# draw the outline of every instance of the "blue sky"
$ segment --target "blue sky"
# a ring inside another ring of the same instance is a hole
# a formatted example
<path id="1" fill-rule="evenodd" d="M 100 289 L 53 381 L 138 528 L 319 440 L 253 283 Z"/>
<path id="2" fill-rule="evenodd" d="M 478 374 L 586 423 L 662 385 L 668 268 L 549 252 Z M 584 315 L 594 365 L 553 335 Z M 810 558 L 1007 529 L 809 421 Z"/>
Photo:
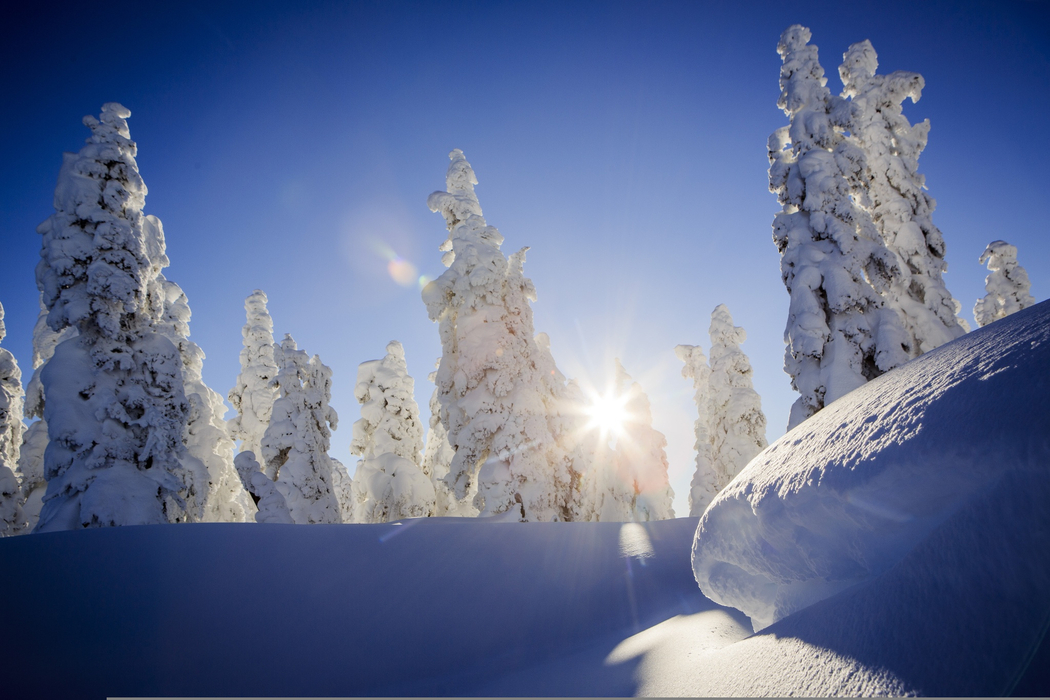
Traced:
<path id="1" fill-rule="evenodd" d="M 11 349 L 28 377 L 37 298 L 33 274 L 40 244 L 34 227 L 51 213 L 51 199 L 62 151 L 77 151 L 89 133 L 79 120 L 110 100 L 127 105 L 148 195 L 145 211 L 163 220 L 172 264 L 165 274 L 184 288 L 193 310 L 192 337 L 206 351 L 205 380 L 224 396 L 237 375 L 244 298 L 256 287 L 267 291 L 278 337 L 287 331 L 334 369 L 333 403 L 342 418 L 331 453 L 353 469 L 350 424 L 359 417 L 352 391 L 358 363 L 381 356 L 388 340 L 402 340 L 425 419 L 432 386 L 425 379 L 441 349 L 415 285 L 400 286 L 387 271 L 394 253 L 430 278 L 440 274 L 444 221 L 425 207 L 428 193 L 443 188 L 448 151 L 460 147 L 477 171 L 479 198 L 489 223 L 502 231 L 506 253 L 531 245 L 525 271 L 537 285 L 536 330 L 549 333 L 555 358 L 564 374 L 603 387 L 610 360 L 616 356 L 651 395 L 656 427 L 667 434 L 676 509 L 682 514 L 692 466 L 692 389 L 672 351 L 677 343 L 707 344 L 710 312 L 724 302 L 749 335 L 746 344 L 774 440 L 782 434 L 794 396 L 782 366 L 787 301 L 769 225 L 779 206 L 767 187 L 765 140 L 787 120 L 777 107 L 780 33 L 793 22 L 810 26 L 833 92 L 841 89 L 836 69 L 848 45 L 869 38 L 880 56 L 880 73 L 913 69 L 927 79 L 923 99 L 904 108 L 911 121 L 932 120 L 930 142 L 920 162 L 948 248 L 948 286 L 970 319 L 986 273 L 976 260 L 989 241 L 1001 238 L 1017 245 L 1038 301 L 1050 295 L 1044 168 L 1050 153 L 1045 133 L 1050 106 L 1050 3 L 1030 2 L 731 3 L 727 2 L 313 3 L 306 10 L 281 3 L 128 3 L 19 8 L 0 27 L 8 166 L 0 172 L 1 296 Z"/>

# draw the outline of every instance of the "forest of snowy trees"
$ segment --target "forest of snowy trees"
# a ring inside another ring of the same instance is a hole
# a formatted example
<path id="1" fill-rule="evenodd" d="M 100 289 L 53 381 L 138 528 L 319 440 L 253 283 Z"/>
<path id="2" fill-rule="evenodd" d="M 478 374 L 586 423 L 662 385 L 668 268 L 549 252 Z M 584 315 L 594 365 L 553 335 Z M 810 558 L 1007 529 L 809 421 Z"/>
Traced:
<path id="1" fill-rule="evenodd" d="M 227 396 L 234 415 L 203 378 L 204 351 L 190 339 L 190 302 L 178 284 L 164 276 L 169 263 L 161 220 L 144 212 L 147 188 L 139 172 L 125 106 L 107 102 L 98 117 L 83 118 L 91 134 L 81 151 L 64 154 L 54 196 L 54 211 L 37 229 L 43 241 L 36 277 L 42 307 L 33 332 L 33 369 L 25 388 L 14 355 L 0 347 L 0 535 L 122 525 L 195 522 L 376 523 L 430 516 L 486 517 L 515 521 L 644 521 L 674 518 L 665 436 L 654 428 L 649 397 L 618 361 L 606 395 L 592 396 L 557 368 L 549 337 L 534 327 L 532 307 L 538 292 L 525 270 L 527 247 L 506 255 L 503 236 L 484 216 L 475 188 L 478 178 L 461 150 L 450 152 L 444 188 L 427 197 L 428 208 L 444 218 L 448 235 L 439 248 L 446 270 L 422 289 L 422 304 L 440 339 L 428 425 L 424 426 L 401 342 L 387 342 L 383 358 L 361 362 L 353 388 L 362 416 L 353 426 L 352 453 L 360 459 L 351 471 L 329 453 L 338 417 L 332 406 L 332 370 L 288 335 L 276 343 L 266 293 L 256 289 L 246 299 L 240 374 Z M 876 51 L 868 40 L 850 45 L 839 68 L 844 91 L 832 94 L 808 29 L 795 24 L 780 36 L 780 106 L 789 122 L 769 137 L 769 188 L 783 209 L 773 217 L 772 234 L 789 300 L 783 366 L 799 396 L 790 412 L 789 430 L 863 384 L 970 331 L 944 281 L 947 247 L 917 163 L 929 136 L 930 122 L 911 124 L 901 111 L 905 99 L 918 100 L 925 84 L 920 74 L 901 71 L 879 75 Z M 708 350 L 686 343 L 673 348 L 695 393 L 695 469 L 688 496 L 689 516 L 697 516 L 766 445 L 766 421 L 742 344 L 747 336 L 722 303 L 711 314 Z M 973 309 L 981 327 L 1036 303 L 1016 247 L 997 239 L 979 257 L 988 266 L 987 295 Z M 618 416 L 603 423 L 601 410 Z M 0 342 L 5 333 L 0 306 Z"/>

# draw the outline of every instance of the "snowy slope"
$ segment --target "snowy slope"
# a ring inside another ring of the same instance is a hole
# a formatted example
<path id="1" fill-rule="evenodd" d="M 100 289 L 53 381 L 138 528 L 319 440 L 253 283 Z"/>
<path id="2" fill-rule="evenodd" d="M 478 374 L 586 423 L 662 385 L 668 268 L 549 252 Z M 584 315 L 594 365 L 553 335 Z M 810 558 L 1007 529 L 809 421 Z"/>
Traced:
<path id="1" fill-rule="evenodd" d="M 312 525 L 210 524 L 130 527 L 30 535 L 0 540 L 0 598 L 6 602 L 5 629 L 19 631 L 2 655 L 3 697 L 95 698 L 142 695 L 654 695 L 659 696 L 895 694 L 992 695 L 1011 691 L 1044 696 L 1050 691 L 1050 656 L 1044 635 L 1050 614 L 1050 463 L 1047 458 L 1050 304 L 1043 303 L 957 340 L 839 400 L 764 452 L 722 493 L 704 517 L 647 523 L 501 523 L 472 519 L 434 518 L 379 525 Z M 753 634 L 747 616 L 703 597 L 690 572 L 689 547 L 697 529 L 726 552 L 754 569 L 835 563 L 853 577 L 828 585 L 799 582 L 814 601 Z M 730 546 L 760 535 L 771 499 L 780 499 L 778 522 L 794 536 L 758 550 Z M 767 494 L 755 512 L 730 505 L 735 493 Z M 901 489 L 863 490 L 880 479 Z"/>

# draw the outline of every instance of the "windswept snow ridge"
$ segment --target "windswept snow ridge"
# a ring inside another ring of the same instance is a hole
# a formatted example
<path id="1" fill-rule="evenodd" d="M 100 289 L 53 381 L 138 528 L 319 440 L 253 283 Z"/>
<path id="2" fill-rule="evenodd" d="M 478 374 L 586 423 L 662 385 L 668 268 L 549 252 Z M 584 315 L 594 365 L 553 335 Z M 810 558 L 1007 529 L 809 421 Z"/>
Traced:
<path id="1" fill-rule="evenodd" d="M 716 499 L 700 520 L 693 548 L 693 570 L 702 591 L 714 601 L 740 609 L 749 616 L 757 630 L 848 587 L 874 579 L 903 558 L 941 524 L 1009 479 L 1046 489 L 1050 471 L 1050 303 L 1046 302 L 958 339 L 867 384 L 813 416 L 758 455 Z M 1011 511 L 1010 492 L 1001 490 L 1003 518 Z M 1049 524 L 1024 522 L 1015 527 L 1044 527 Z"/>

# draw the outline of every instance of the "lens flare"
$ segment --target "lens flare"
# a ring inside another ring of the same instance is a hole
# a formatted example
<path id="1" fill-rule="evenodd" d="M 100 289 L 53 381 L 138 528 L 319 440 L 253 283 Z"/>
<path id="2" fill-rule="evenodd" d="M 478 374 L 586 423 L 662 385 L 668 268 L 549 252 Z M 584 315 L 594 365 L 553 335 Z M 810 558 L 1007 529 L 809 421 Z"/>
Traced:
<path id="1" fill-rule="evenodd" d="M 604 435 L 618 436 L 623 432 L 624 424 L 629 417 L 626 407 L 628 396 L 617 396 L 608 391 L 605 395 L 597 395 L 593 397 L 591 405 L 585 410 L 590 419 L 587 427 L 597 429 Z"/>
<path id="2" fill-rule="evenodd" d="M 410 287 L 415 285 L 418 273 L 417 269 L 412 263 L 397 256 L 388 262 L 387 270 L 391 278 L 398 284 L 406 287 Z"/>

